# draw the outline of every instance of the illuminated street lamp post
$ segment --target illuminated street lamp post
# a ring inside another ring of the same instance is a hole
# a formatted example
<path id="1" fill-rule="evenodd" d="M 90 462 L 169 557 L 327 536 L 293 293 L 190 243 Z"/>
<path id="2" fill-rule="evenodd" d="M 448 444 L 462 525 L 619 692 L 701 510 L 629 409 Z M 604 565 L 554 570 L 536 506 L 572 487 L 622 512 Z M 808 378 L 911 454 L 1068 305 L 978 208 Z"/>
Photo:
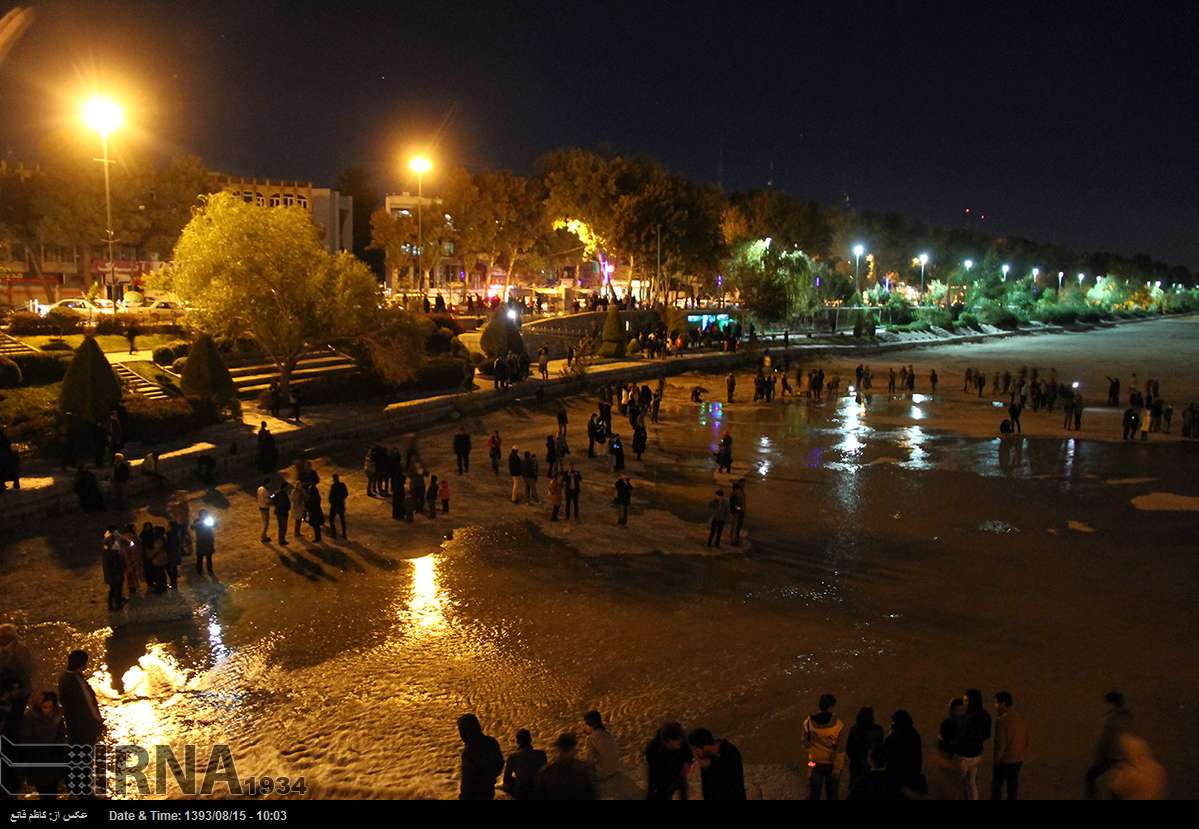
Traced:
<path id="1" fill-rule="evenodd" d="M 1001 268 L 1002 274 L 1002 281 L 1006 281 L 1007 276 L 1010 271 L 1010 264 L 1003 264 Z"/>
<path id="2" fill-rule="evenodd" d="M 1058 293 L 1060 294 L 1062 288 L 1064 276 L 1064 272 L 1059 271 L 1058 276 Z"/>
<path id="3" fill-rule="evenodd" d="M 119 104 L 109 98 L 94 96 L 84 103 L 82 110 L 82 119 L 86 126 L 100 134 L 103 157 L 95 160 L 102 163 L 104 171 L 106 214 L 106 237 L 108 253 L 108 269 L 109 299 L 116 288 L 115 263 L 113 247 L 114 241 L 111 201 L 108 143 L 108 135 L 123 123 L 123 111 Z"/>
<path id="4" fill-rule="evenodd" d="M 919 259 L 921 270 L 921 288 L 920 293 L 922 300 L 925 292 L 925 267 L 929 260 L 929 257 L 927 253 L 921 253 Z"/>
<path id="5" fill-rule="evenodd" d="M 1085 279 L 1085 273 L 1078 273 L 1077 278 L 1079 283 L 1080 289 Z"/>
<path id="6" fill-rule="evenodd" d="M 431 169 L 431 163 L 429 159 L 423 156 L 415 156 L 409 163 L 410 168 L 417 174 L 418 180 L 418 278 L 420 282 L 419 289 L 424 290 L 423 259 L 423 175 Z"/>
<path id="7" fill-rule="evenodd" d="M 855 258 L 855 284 L 858 295 L 858 302 L 861 301 L 860 266 L 860 259 L 866 250 L 862 244 L 858 244 L 854 246 L 853 251 Z"/>

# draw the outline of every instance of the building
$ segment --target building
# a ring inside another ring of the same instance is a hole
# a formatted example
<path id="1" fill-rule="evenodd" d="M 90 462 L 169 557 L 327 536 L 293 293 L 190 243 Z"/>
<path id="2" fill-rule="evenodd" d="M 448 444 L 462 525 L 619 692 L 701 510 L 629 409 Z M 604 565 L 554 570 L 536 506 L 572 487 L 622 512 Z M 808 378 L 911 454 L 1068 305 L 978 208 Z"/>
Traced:
<path id="1" fill-rule="evenodd" d="M 353 201 L 351 197 L 329 188 L 314 187 L 311 182 L 277 180 L 239 177 L 214 173 L 218 188 L 238 195 L 246 202 L 268 207 L 285 206 L 299 206 L 308 211 L 314 220 L 324 230 L 324 245 L 326 250 L 333 253 L 351 249 L 353 240 Z"/>
<path id="2" fill-rule="evenodd" d="M 467 273 L 464 262 L 453 241 L 445 241 L 440 251 L 426 251 L 427 261 L 422 264 L 429 274 L 429 285 L 422 286 L 415 273 L 415 266 L 410 263 L 386 262 L 387 286 L 392 291 L 420 291 L 425 287 L 430 295 L 444 294 L 449 301 L 458 301 L 466 291 L 482 290 L 485 280 L 480 272 Z M 452 221 L 452 217 L 440 212 L 440 198 L 417 196 L 407 192 L 385 195 L 385 210 L 395 218 L 415 216 L 421 209 L 426 226 L 435 223 Z"/>

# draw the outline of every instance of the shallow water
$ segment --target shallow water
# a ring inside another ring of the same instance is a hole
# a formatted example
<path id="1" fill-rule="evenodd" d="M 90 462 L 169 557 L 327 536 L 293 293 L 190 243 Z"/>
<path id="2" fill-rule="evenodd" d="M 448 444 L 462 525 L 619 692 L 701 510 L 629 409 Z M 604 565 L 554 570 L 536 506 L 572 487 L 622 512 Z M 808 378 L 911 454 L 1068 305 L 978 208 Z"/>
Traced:
<path id="1" fill-rule="evenodd" d="M 972 440 L 926 429 L 937 398 L 887 400 L 884 393 L 863 407 L 846 398 L 833 403 L 675 405 L 652 437 L 649 464 L 629 464 L 639 488 L 629 536 L 674 549 L 679 539 L 653 539 L 666 525 L 642 512 L 647 502 L 693 524 L 701 552 L 706 501 L 717 480 L 710 457 L 724 429 L 734 435 L 735 476 L 748 481 L 750 546 L 723 556 L 619 555 L 621 549 L 579 550 L 546 534 L 532 520 L 504 520 L 459 530 L 441 546 L 414 552 L 371 540 L 319 553 L 335 578 L 273 565 L 231 585 L 187 621 L 94 631 L 89 638 L 105 656 L 106 713 L 116 741 L 231 744 L 242 776 L 303 776 L 316 794 L 452 797 L 456 789 L 456 715 L 472 710 L 507 749 L 520 726 L 546 744 L 593 706 L 603 711 L 620 741 L 630 776 L 638 778 L 637 753 L 663 718 L 707 727 L 738 742 L 749 764 L 793 771 L 802 764 L 798 728 L 822 691 L 838 694 L 841 717 L 851 720 L 860 705 L 875 705 L 881 718 L 907 707 L 929 744 L 949 698 L 968 687 L 1011 690 L 1032 723 L 1034 748 L 1023 784 L 1029 796 L 1076 797 L 1106 690 L 1117 685 L 1129 695 L 1151 744 L 1170 769 L 1176 795 L 1198 795 L 1199 755 L 1193 746 L 1199 665 L 1185 633 L 1195 627 L 1194 517 L 1186 512 L 1139 512 L 1131 499 L 1150 492 L 1193 493 L 1195 446 L 1113 445 L 1072 440 Z M 605 496 L 589 494 L 577 546 L 586 546 L 589 522 L 612 523 Z M 600 462 L 581 459 L 592 482 L 606 478 Z"/>

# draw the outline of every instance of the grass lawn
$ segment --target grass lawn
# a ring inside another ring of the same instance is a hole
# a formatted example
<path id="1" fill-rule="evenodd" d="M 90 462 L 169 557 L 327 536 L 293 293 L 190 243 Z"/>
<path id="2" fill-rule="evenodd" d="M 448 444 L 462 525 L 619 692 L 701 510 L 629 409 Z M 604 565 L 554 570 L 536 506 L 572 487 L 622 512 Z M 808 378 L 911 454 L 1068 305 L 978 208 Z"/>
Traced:
<path id="1" fill-rule="evenodd" d="M 73 349 L 78 347 L 85 337 L 80 333 L 59 338 L 47 335 L 25 336 L 16 338 L 36 348 L 42 348 L 48 343 L 54 340 L 60 340 L 65 342 Z M 140 335 L 136 338 L 136 344 L 139 350 L 149 350 L 181 339 L 172 335 L 157 333 L 152 334 Z M 95 338 L 104 352 L 128 352 L 128 342 L 123 335 L 99 335 Z"/>
<path id="2" fill-rule="evenodd" d="M 9 424 L 26 420 L 53 410 L 57 404 L 62 384 L 58 382 L 47 385 L 0 389 L 0 423 Z"/>

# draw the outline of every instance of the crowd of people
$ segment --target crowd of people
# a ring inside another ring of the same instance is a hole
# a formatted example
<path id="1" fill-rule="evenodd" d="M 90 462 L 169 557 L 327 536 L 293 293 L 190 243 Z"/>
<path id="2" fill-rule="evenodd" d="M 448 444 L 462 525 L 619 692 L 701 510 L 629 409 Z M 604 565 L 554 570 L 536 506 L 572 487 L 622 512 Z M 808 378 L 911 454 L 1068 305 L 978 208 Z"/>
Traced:
<path id="1" fill-rule="evenodd" d="M 994 694 L 992 716 L 979 689 L 969 689 L 949 701 L 947 714 L 927 748 L 911 714 L 902 708 L 893 712 L 884 725 L 877 721 L 874 707 L 860 707 L 851 725 L 838 716 L 836 696 L 826 693 L 819 697 L 817 710 L 804 719 L 798 733 L 799 760 L 805 765 L 808 800 L 842 799 L 872 801 L 980 799 L 979 770 L 988 749 L 991 757 L 990 799 L 1019 800 L 1021 776 L 1032 744 L 1030 727 L 1009 690 Z M 475 714 L 464 714 L 457 721 L 462 746 L 459 798 L 463 800 L 492 800 L 497 788 L 515 800 L 590 800 L 629 797 L 617 738 L 610 732 L 599 710 L 585 712 L 576 731 L 564 731 L 554 740 L 552 761 L 535 743 L 527 728 L 515 732 L 515 749 L 504 759 L 498 740 L 485 734 Z M 728 739 L 718 738 L 707 728 L 686 729 L 674 721 L 664 723 L 642 749 L 646 800 L 689 800 L 693 773 L 698 769 L 703 800 L 746 800 L 748 795 L 741 750 Z M 1085 798 L 1103 800 L 1161 800 L 1168 795 L 1167 774 L 1134 726 L 1134 719 L 1120 691 L 1107 693 L 1095 753 L 1079 787 Z"/>

